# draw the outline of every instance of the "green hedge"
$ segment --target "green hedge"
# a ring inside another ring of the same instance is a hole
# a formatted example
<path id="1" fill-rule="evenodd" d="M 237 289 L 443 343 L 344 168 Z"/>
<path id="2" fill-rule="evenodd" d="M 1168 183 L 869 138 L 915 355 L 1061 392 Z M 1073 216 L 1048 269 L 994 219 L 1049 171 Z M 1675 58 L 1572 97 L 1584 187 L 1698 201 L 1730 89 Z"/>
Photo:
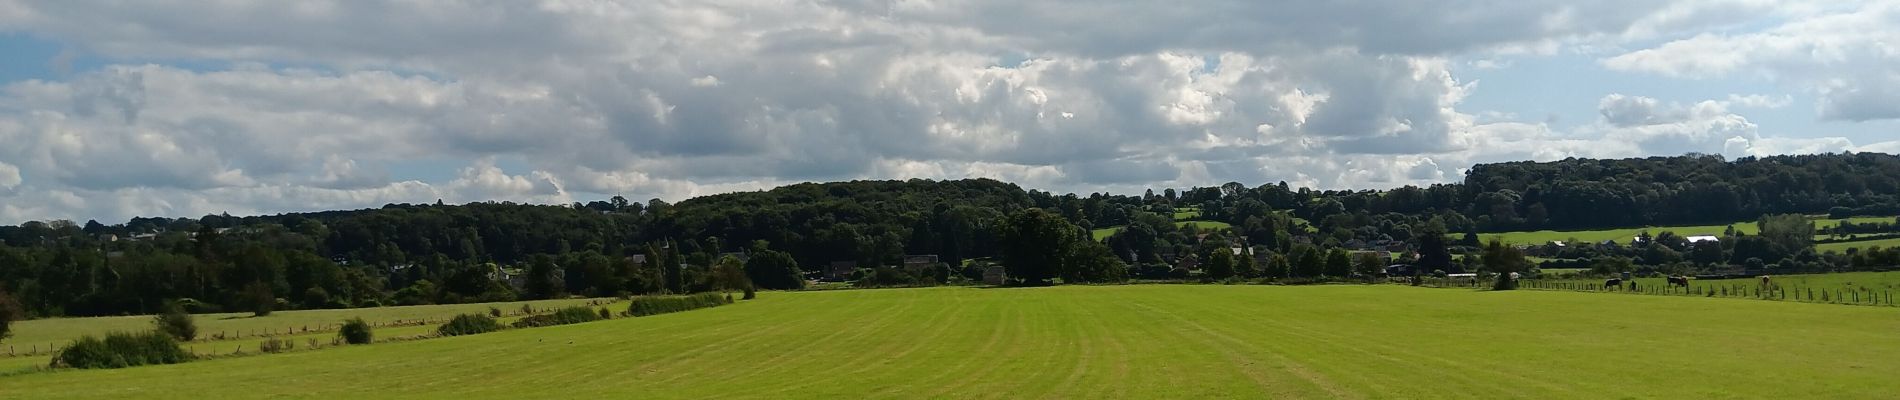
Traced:
<path id="1" fill-rule="evenodd" d="M 59 367 L 90 369 L 95 368 L 120 368 L 143 365 L 172 364 L 186 362 L 192 358 L 170 334 L 154 331 L 138 333 L 112 332 L 107 334 L 103 340 L 90 335 L 83 336 L 59 352 L 54 358 L 53 365 Z"/>
<path id="2" fill-rule="evenodd" d="M 447 323 L 438 328 L 438 334 L 442 336 L 453 336 L 479 334 L 498 330 L 502 328 L 501 324 L 488 315 L 478 314 L 461 314 L 453 318 Z"/>
<path id="3" fill-rule="evenodd" d="M 560 309 L 550 314 L 536 315 L 524 317 L 511 325 L 516 328 L 523 328 L 560 325 L 588 322 L 599 320 L 601 316 L 590 307 L 584 306 L 574 306 Z"/>
<path id="4" fill-rule="evenodd" d="M 719 306 L 732 303 L 732 299 L 724 295 L 709 292 L 692 295 L 678 296 L 641 296 L 633 298 L 627 312 L 628 316 L 647 316 Z"/>

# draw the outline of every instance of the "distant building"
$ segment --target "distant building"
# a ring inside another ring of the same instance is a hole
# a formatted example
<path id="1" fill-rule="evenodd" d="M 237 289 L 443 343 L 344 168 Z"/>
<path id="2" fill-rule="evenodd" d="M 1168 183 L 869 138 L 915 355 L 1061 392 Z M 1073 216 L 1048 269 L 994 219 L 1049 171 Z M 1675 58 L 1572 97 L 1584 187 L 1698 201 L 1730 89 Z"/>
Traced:
<path id="1" fill-rule="evenodd" d="M 903 267 L 908 273 L 915 274 L 939 264 L 939 256 L 935 255 L 905 255 L 903 258 Z"/>
<path id="2" fill-rule="evenodd" d="M 1692 244 L 1706 241 L 1713 242 L 1720 242 L 1719 238 L 1715 236 L 1703 235 L 1698 236 L 1689 236 L 1685 238 L 1687 242 Z"/>
<path id="3" fill-rule="evenodd" d="M 857 270 L 857 264 L 855 261 L 834 261 L 825 269 L 824 276 L 825 280 L 832 281 L 844 281 L 849 280 L 850 276 Z"/>
<path id="4" fill-rule="evenodd" d="M 647 262 L 647 256 L 644 254 L 636 254 L 625 257 L 631 263 L 638 267 L 643 267 Z"/>
<path id="5" fill-rule="evenodd" d="M 992 265 L 984 269 L 983 278 L 984 284 L 995 286 L 1001 286 L 1007 284 L 1007 273 L 1005 267 L 998 265 Z"/>
<path id="6" fill-rule="evenodd" d="M 1186 271 L 1192 271 L 1198 269 L 1199 261 L 1195 255 L 1189 254 L 1179 259 L 1175 266 L 1175 269 Z"/>
<path id="7" fill-rule="evenodd" d="M 1413 276 L 1417 271 L 1415 266 L 1407 264 L 1396 264 L 1385 267 L 1384 271 L 1385 275 L 1392 276 Z"/>

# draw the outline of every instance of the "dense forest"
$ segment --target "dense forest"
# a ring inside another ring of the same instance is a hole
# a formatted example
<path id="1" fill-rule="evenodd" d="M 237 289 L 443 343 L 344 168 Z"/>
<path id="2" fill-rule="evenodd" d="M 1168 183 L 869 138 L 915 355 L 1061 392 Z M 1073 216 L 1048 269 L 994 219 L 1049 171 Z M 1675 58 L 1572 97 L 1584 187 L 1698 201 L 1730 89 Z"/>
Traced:
<path id="1" fill-rule="evenodd" d="M 763 191 L 704 196 L 679 202 L 608 200 L 562 205 L 496 203 L 394 204 L 374 209 L 241 217 L 137 218 L 121 223 L 38 221 L 0 228 L 0 286 L 30 316 L 145 314 L 174 303 L 199 311 L 350 307 L 705 291 L 756 285 L 768 289 L 797 289 L 814 280 L 840 280 L 863 286 L 924 285 L 982 281 L 993 267 L 1006 270 L 1011 284 L 1194 279 L 1268 279 L 1295 283 L 1323 279 L 1360 279 L 1387 274 L 1389 263 L 1440 273 L 1485 268 L 1475 232 L 1572 229 L 1762 220 L 1761 235 L 1732 232 L 1719 242 L 1692 242 L 1665 232 L 1637 241 L 1590 246 L 1533 246 L 1525 252 L 1605 271 L 1754 269 L 1815 270 L 1900 265 L 1900 251 L 1816 254 L 1814 235 L 1895 234 L 1894 224 L 1849 225 L 1817 231 L 1810 220 L 1776 215 L 1900 215 L 1900 156 L 1865 153 L 1725 159 L 1710 155 L 1614 160 L 1574 159 L 1475 165 L 1462 183 L 1377 190 L 1332 191 L 1290 187 L 1284 182 L 1250 187 L 1241 183 L 1136 194 L 1054 194 L 987 179 L 805 183 Z M 1185 213 L 1214 230 L 1177 220 L 1177 210 Z M 1120 228 L 1097 237 L 1094 228 Z"/>

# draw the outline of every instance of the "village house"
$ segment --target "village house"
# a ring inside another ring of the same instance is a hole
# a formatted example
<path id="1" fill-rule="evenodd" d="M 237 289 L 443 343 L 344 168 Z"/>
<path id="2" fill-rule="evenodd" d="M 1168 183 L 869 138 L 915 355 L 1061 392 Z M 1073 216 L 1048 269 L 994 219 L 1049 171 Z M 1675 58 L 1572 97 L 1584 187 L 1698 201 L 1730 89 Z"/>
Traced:
<path id="1" fill-rule="evenodd" d="M 858 267 L 856 261 L 835 261 L 830 263 L 824 272 L 824 280 L 831 281 L 844 281 L 848 280 Z"/>
<path id="2" fill-rule="evenodd" d="M 934 266 L 939 263 L 939 257 L 936 255 L 905 255 L 903 258 L 903 268 L 907 273 L 915 274 Z"/>

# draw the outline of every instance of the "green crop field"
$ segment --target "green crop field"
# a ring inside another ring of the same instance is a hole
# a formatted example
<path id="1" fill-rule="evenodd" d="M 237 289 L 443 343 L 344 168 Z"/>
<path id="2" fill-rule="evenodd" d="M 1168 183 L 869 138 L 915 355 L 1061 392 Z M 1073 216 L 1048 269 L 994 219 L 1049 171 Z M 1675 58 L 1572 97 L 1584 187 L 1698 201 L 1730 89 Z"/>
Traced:
<path id="1" fill-rule="evenodd" d="M 0 377 L 0 396 L 8 399 L 179 398 L 711 398 L 1520 398 L 1888 398 L 1900 388 L 1892 373 L 1900 367 L 1900 309 L 1712 298 L 1616 295 L 1547 291 L 1486 292 L 1394 286 L 1250 286 L 1140 285 L 1014 289 L 947 288 L 764 293 L 760 299 L 708 310 L 468 336 L 122 369 L 33 373 Z"/>
<path id="2" fill-rule="evenodd" d="M 225 354 L 240 350 L 240 346 L 254 350 L 264 334 L 303 343 L 310 338 L 326 344 L 336 335 L 335 330 L 344 319 L 359 317 L 374 324 L 410 324 L 379 329 L 378 337 L 383 339 L 432 333 L 437 323 L 414 324 L 413 320 L 438 321 L 463 313 L 487 313 L 491 306 L 510 314 L 517 313 L 525 304 L 539 310 L 585 304 L 594 301 L 606 302 L 614 299 L 566 299 L 493 303 L 385 307 L 350 309 L 281 311 L 262 317 L 253 317 L 248 313 L 199 314 L 194 316 L 200 339 L 184 345 L 199 354 Z M 138 331 L 152 329 L 152 316 L 125 316 L 121 317 L 57 318 L 22 321 L 14 325 L 14 337 L 0 341 L 0 372 L 12 371 L 23 367 L 45 365 L 51 356 L 9 356 L 57 348 L 83 335 L 100 335 L 112 331 Z"/>
<path id="3" fill-rule="evenodd" d="M 1744 221 L 1725 225 L 1671 226 L 1628 228 L 1576 231 L 1528 231 L 1479 234 L 1479 240 L 1486 243 L 1496 238 L 1507 243 L 1540 244 L 1556 241 L 1577 241 L 1594 243 L 1610 240 L 1626 244 L 1639 234 L 1646 231 L 1653 235 L 1668 231 L 1681 236 L 1710 235 L 1721 235 L 1729 225 L 1745 234 L 1759 234 L 1759 229 L 1755 221 Z M 1839 225 L 1843 221 L 1852 221 L 1856 223 L 1879 222 L 1879 221 L 1892 222 L 1896 219 L 1892 217 L 1855 217 L 1846 219 L 1815 219 L 1817 229 Z"/>

